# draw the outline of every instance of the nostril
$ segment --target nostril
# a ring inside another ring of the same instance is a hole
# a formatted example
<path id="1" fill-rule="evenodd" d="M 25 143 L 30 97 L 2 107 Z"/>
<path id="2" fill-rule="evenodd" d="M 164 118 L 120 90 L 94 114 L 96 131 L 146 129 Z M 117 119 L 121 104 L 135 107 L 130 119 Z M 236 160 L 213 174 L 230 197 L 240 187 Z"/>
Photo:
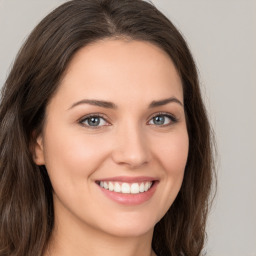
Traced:
<path id="1" fill-rule="evenodd" d="M 113 161 L 117 164 L 122 165 L 126 165 L 130 167 L 131 169 L 135 169 L 140 167 L 148 163 L 149 162 L 149 158 L 148 155 L 143 153 L 143 154 L 140 153 L 134 154 L 134 152 L 130 152 L 130 154 L 128 151 L 124 152 L 120 152 L 115 151 L 117 152 L 113 152 L 112 157 Z"/>

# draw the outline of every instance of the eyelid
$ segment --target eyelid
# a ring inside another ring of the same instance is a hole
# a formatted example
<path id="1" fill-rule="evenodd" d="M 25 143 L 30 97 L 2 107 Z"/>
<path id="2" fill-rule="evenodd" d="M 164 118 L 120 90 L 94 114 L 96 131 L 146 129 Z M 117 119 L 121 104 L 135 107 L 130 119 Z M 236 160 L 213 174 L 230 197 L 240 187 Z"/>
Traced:
<path id="1" fill-rule="evenodd" d="M 86 115 L 79 119 L 78 118 L 78 123 L 85 127 L 92 129 L 98 129 L 102 127 L 111 125 L 110 120 L 109 122 L 109 118 L 106 117 L 106 115 L 99 113 L 91 113 L 87 115 Z M 91 126 L 83 124 L 83 122 L 87 119 L 92 117 L 96 117 L 101 118 L 107 123 L 107 125 L 99 126 Z"/>
<path id="2" fill-rule="evenodd" d="M 171 125 L 177 122 L 178 122 L 178 118 L 175 115 L 168 112 L 158 112 L 156 113 L 155 113 L 152 115 L 147 123 L 149 123 L 154 117 L 161 116 L 166 116 L 171 119 L 171 123 L 170 124 L 162 125 L 158 125 L 159 127 L 163 127 Z"/>

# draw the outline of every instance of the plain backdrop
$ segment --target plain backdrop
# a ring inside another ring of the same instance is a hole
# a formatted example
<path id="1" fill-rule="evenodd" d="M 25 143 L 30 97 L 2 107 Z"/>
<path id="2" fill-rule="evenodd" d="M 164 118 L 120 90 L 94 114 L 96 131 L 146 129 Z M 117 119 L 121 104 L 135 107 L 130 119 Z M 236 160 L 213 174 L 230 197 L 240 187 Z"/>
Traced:
<path id="1" fill-rule="evenodd" d="M 182 33 L 187 41 L 194 56 L 199 70 L 203 96 L 215 131 L 218 148 L 218 191 L 208 223 L 208 242 L 206 247 L 208 256 L 256 256 L 256 122 L 256 0 L 154 0 L 153 2 L 162 12 L 166 14 Z M 0 0 L 0 86 L 3 85 L 18 50 L 26 37 L 40 20 L 55 7 L 64 2 L 60 0 Z"/>

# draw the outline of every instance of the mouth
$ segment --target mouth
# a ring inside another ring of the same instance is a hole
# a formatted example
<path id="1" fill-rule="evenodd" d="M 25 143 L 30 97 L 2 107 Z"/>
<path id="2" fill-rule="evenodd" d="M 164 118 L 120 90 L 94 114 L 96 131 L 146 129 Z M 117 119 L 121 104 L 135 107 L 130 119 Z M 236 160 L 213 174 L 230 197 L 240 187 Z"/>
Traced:
<path id="1" fill-rule="evenodd" d="M 137 194 L 147 192 L 153 185 L 155 181 L 136 182 L 131 183 L 125 182 L 107 181 L 96 181 L 97 184 L 102 188 L 106 190 L 112 191 L 117 193 L 126 194 Z"/>
<path id="2" fill-rule="evenodd" d="M 159 180 L 154 179 L 149 177 L 139 177 L 135 178 L 129 177 L 114 177 L 116 178 L 111 178 L 99 180 L 95 181 L 101 191 L 109 198 L 117 203 L 125 205 L 136 205 L 144 203 L 152 198 L 156 190 Z"/>

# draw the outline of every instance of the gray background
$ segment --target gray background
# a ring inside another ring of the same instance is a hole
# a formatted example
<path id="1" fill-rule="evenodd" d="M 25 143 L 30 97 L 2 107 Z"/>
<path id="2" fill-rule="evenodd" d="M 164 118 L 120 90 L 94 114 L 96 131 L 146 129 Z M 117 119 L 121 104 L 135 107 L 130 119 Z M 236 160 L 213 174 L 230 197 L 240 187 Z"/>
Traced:
<path id="1" fill-rule="evenodd" d="M 174 24 L 181 30 L 188 42 L 199 68 L 203 94 L 216 135 L 218 147 L 218 193 L 210 217 L 208 227 L 208 233 L 207 256 L 256 256 L 256 128 L 256 10 L 256 1 L 248 0 L 154 0 L 154 4 L 171 19 Z M 36 24 L 51 10 L 64 1 L 58 0 L 0 0 L 0 85 L 2 86 L 18 50 L 25 38 Z"/>

